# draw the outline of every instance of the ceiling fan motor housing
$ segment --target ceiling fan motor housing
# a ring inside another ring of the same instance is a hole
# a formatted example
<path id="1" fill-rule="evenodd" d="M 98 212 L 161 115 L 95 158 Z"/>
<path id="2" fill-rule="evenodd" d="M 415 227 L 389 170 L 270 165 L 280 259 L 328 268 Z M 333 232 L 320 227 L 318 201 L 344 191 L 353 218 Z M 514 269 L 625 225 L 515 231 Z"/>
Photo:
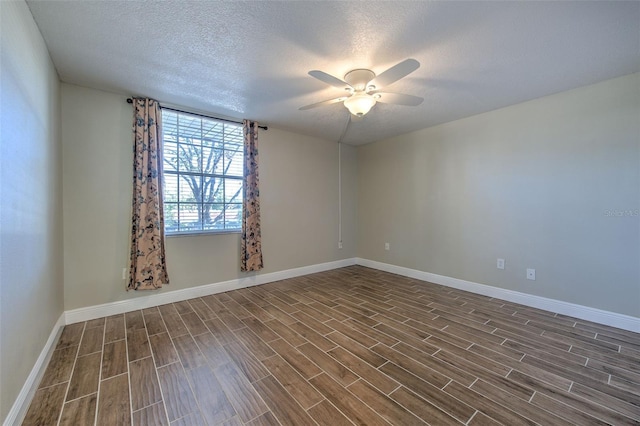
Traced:
<path id="1" fill-rule="evenodd" d="M 367 69 L 356 69 L 349 72 L 344 76 L 344 80 L 357 91 L 362 91 L 366 90 L 368 83 L 375 78 L 376 74 L 372 71 Z"/>

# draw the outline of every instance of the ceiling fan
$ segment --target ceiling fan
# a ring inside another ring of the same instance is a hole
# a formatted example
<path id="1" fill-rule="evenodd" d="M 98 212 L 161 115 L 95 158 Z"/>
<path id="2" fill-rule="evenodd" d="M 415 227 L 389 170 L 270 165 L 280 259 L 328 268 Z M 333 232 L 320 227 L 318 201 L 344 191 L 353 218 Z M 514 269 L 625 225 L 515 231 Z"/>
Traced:
<path id="1" fill-rule="evenodd" d="M 425 100 L 421 97 L 406 94 L 387 92 L 379 90 L 403 78 L 419 68 L 420 64 L 416 59 L 406 59 L 378 75 L 367 69 L 355 69 L 346 73 L 343 80 L 322 71 L 316 70 L 309 71 L 309 75 L 327 84 L 348 91 L 346 95 L 301 107 L 299 110 L 306 110 L 340 102 L 344 102 L 344 106 L 348 109 L 353 116 L 360 118 L 367 114 L 377 102 L 410 106 L 418 106 Z"/>

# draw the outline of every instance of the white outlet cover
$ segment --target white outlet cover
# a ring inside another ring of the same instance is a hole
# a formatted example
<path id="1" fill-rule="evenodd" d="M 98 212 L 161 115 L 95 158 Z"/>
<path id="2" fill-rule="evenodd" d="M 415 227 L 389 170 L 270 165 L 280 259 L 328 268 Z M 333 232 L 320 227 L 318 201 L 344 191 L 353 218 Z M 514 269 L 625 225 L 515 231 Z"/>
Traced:
<path id="1" fill-rule="evenodd" d="M 526 271 L 526 276 L 528 280 L 535 280 L 536 278 L 536 273 L 535 269 L 531 269 L 529 267 Z"/>
<path id="2" fill-rule="evenodd" d="M 497 261 L 497 269 L 501 269 L 504 270 L 505 268 L 505 260 L 503 259 L 498 258 Z"/>
<path id="3" fill-rule="evenodd" d="M 390 245 L 389 243 L 385 243 L 385 250 L 390 250 Z"/>

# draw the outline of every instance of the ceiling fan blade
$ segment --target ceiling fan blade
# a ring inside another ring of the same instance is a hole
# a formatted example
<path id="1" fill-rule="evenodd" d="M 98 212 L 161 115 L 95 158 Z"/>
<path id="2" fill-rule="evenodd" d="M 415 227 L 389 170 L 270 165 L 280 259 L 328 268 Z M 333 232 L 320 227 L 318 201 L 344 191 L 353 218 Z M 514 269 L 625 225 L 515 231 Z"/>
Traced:
<path id="1" fill-rule="evenodd" d="M 341 98 L 336 98 L 328 100 L 323 101 L 316 103 L 304 106 L 299 108 L 299 110 L 306 110 L 314 108 L 332 104 L 344 101 L 347 97 L 339 97 Z"/>
<path id="2" fill-rule="evenodd" d="M 424 98 L 416 96 L 404 94 L 396 93 L 374 91 L 373 93 L 381 96 L 375 100 L 382 103 L 402 105 L 409 106 L 417 106 L 421 104 L 424 100 Z"/>
<path id="3" fill-rule="evenodd" d="M 390 68 L 374 78 L 369 84 L 373 85 L 379 88 L 385 87 L 408 75 L 420 67 L 420 63 L 414 59 L 407 59 Z"/>
<path id="4" fill-rule="evenodd" d="M 344 81 L 340 79 L 322 71 L 316 70 L 311 70 L 308 74 L 313 77 L 325 83 L 338 88 L 344 89 L 350 87 L 350 85 Z"/>

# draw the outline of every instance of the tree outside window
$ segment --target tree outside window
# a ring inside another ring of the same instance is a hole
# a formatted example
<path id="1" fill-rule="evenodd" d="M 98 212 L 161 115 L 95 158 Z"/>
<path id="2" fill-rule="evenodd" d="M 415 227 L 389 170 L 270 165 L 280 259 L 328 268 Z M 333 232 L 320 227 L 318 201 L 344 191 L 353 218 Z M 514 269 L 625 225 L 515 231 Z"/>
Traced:
<path id="1" fill-rule="evenodd" d="M 223 122 L 191 114 L 179 112 L 164 108 L 162 117 L 164 166 L 163 177 L 165 228 L 166 234 L 210 232 L 241 229 L 242 210 L 243 138 L 241 125 Z"/>

